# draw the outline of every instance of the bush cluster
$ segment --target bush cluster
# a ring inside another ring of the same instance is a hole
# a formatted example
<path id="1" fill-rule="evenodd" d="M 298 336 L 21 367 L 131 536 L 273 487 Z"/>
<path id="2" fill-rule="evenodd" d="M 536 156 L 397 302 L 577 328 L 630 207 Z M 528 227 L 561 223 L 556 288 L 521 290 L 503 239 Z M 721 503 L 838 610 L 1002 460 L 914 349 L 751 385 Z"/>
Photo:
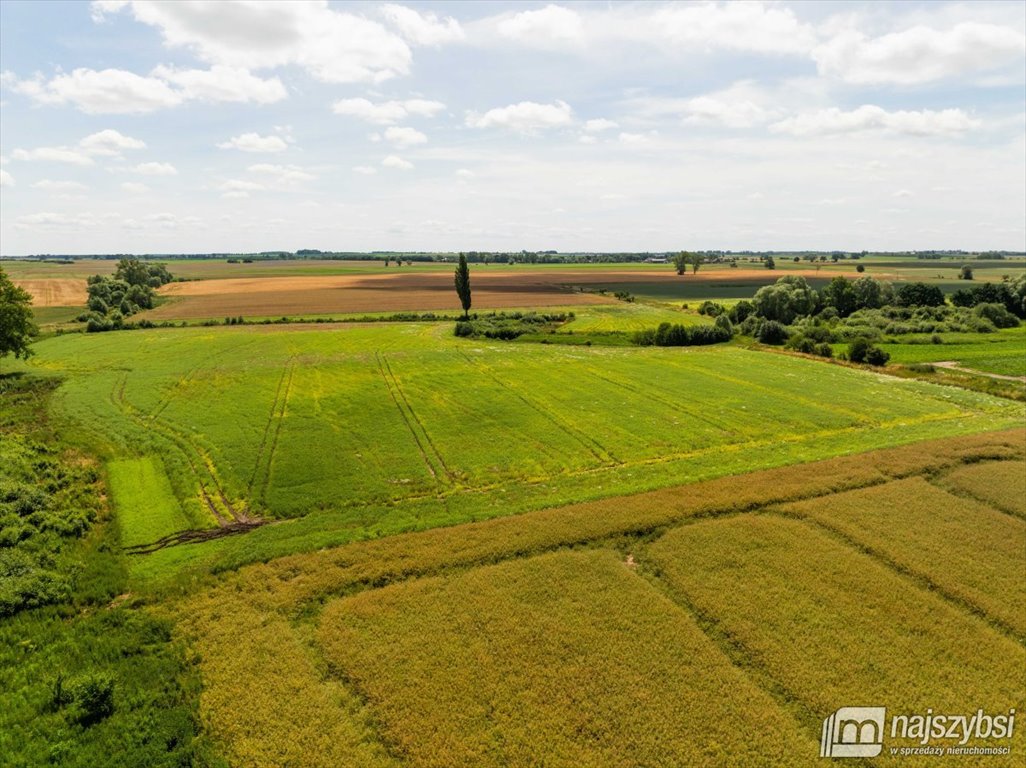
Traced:
<path id="1" fill-rule="evenodd" d="M 642 346 L 698 346 L 722 343 L 730 340 L 733 334 L 732 330 L 725 328 L 721 325 L 701 325 L 689 326 L 664 322 L 655 330 L 646 330 L 635 332 L 632 338 L 633 343 Z"/>
<path id="2" fill-rule="evenodd" d="M 505 340 L 512 340 L 529 333 L 537 333 L 573 319 L 573 313 L 502 312 L 485 315 L 472 315 L 470 319 L 457 321 L 454 332 L 457 337 L 466 338 L 485 338 Z"/>
<path id="3" fill-rule="evenodd" d="M 174 279 L 164 264 L 144 264 L 136 259 L 121 259 L 112 277 L 94 275 L 89 277 L 87 283 L 89 313 L 78 318 L 87 323 L 87 332 L 101 332 L 124 328 L 126 318 L 144 309 L 149 309 L 154 306 L 155 290 Z"/>

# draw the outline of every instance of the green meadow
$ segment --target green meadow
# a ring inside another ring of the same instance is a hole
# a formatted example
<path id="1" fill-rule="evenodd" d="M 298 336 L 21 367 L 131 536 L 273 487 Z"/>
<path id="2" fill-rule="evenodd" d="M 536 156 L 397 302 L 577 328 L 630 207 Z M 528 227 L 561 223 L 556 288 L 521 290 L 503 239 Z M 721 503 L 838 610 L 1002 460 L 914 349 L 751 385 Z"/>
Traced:
<path id="1" fill-rule="evenodd" d="M 247 534 L 131 558 L 133 572 L 143 581 L 169 579 L 182 569 L 215 569 L 362 538 L 487 518 L 904 443 L 1021 423 L 1024 406 L 977 393 L 735 347 L 673 349 L 551 346 L 456 339 L 448 322 L 178 329 L 55 337 L 39 343 L 30 368 L 64 378 L 54 408 L 77 443 L 103 457 L 126 544 L 142 544 L 183 528 L 211 528 L 238 520 L 291 521 L 265 526 Z M 679 312 L 624 304 L 633 323 Z"/>

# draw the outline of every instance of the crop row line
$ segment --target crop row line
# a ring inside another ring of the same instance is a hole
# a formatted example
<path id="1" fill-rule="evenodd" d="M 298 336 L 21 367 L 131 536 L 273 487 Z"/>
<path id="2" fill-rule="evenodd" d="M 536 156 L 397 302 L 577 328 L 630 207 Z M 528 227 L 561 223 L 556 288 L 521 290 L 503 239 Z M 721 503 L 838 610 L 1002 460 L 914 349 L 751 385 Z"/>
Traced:
<path id="1" fill-rule="evenodd" d="M 568 425 L 545 408 L 528 398 L 514 386 L 500 379 L 492 369 L 479 361 L 475 361 L 463 349 L 459 349 L 459 354 L 473 367 L 481 371 L 501 387 L 508 391 L 555 426 L 580 444 L 598 460 L 607 466 L 621 466 L 625 464 L 600 443 L 589 435 Z"/>
<path id="2" fill-rule="evenodd" d="M 283 367 L 276 389 L 268 418 L 265 424 L 252 474 L 247 487 L 249 495 L 253 499 L 253 490 L 259 477 L 261 481 L 261 491 L 259 498 L 263 501 L 263 496 L 270 473 L 271 464 L 287 401 L 295 365 L 295 357 L 291 357 Z M 264 453 L 267 446 L 269 436 L 272 432 L 272 425 L 275 425 L 271 451 L 266 461 L 266 474 L 264 470 Z M 283 389 L 285 393 L 284 402 L 282 396 Z"/>
<path id="3" fill-rule="evenodd" d="M 375 358 L 388 392 L 415 442 L 420 453 L 432 477 L 441 482 L 452 482 L 452 477 L 434 446 L 430 442 L 425 431 L 423 442 L 410 417 L 416 418 L 390 370 L 386 365 L 381 354 L 376 351 Z M 434 452 L 440 468 L 436 468 L 424 446 L 425 441 L 429 444 Z M 417 424 L 423 429 L 420 421 L 416 420 Z"/>

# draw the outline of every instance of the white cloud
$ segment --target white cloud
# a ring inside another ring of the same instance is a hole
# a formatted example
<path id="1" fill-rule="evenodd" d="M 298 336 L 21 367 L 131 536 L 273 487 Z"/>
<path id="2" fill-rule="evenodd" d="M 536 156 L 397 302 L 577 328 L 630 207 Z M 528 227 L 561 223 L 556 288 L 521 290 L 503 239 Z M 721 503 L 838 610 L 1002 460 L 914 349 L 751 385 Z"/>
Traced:
<path id="1" fill-rule="evenodd" d="M 391 155 L 384 158 L 381 163 L 384 167 L 402 170 L 410 170 L 414 168 L 413 164 L 395 155 Z"/>
<path id="2" fill-rule="evenodd" d="M 41 75 L 22 81 L 9 72 L 5 78 L 5 85 L 43 105 L 71 105 L 88 114 L 142 114 L 178 106 L 188 101 L 273 103 L 287 96 L 284 86 L 277 78 L 263 80 L 242 69 L 214 65 L 210 70 L 180 70 L 159 65 L 149 76 L 143 76 L 121 69 L 94 70 L 80 67 L 69 73 L 59 73 L 48 81 Z"/>
<path id="3" fill-rule="evenodd" d="M 430 117 L 445 109 L 445 105 L 441 102 L 422 99 L 411 99 L 403 101 L 391 101 L 374 103 L 364 98 L 353 98 L 336 101 L 332 108 L 335 114 L 354 117 L 373 123 L 386 125 L 398 122 L 411 115 Z"/>
<path id="4" fill-rule="evenodd" d="M 197 2 L 155 2 L 151 0 L 135 0 L 115 7 L 93 4 L 94 16 L 129 8 L 136 20 L 159 29 L 166 45 L 171 48 L 184 48 L 210 63 L 246 69 L 261 69 L 296 64 L 321 81 L 335 83 L 377 82 L 409 72 L 411 52 L 402 38 L 386 29 L 382 24 L 347 12 L 334 10 L 325 2 L 261 2 L 257 0 L 227 0 L 213 4 Z"/>
<path id="5" fill-rule="evenodd" d="M 61 162 L 70 164 L 87 166 L 95 164 L 93 159 L 82 151 L 66 147 L 41 147 L 32 150 L 16 149 L 12 152 L 13 159 L 24 161 L 42 161 Z"/>
<path id="6" fill-rule="evenodd" d="M 584 35 L 584 26 L 581 16 L 576 11 L 560 6 L 551 4 L 541 9 L 520 12 L 499 21 L 497 27 L 499 35 L 529 45 L 546 47 L 556 45 L 575 44 L 580 42 Z"/>
<path id="7" fill-rule="evenodd" d="M 34 188 L 52 192 L 79 192 L 87 190 L 87 186 L 79 182 L 63 180 L 55 180 L 43 179 L 30 185 Z"/>
<path id="8" fill-rule="evenodd" d="M 90 155 L 109 156 L 119 156 L 123 150 L 142 149 L 146 147 L 145 141 L 126 136 L 113 129 L 105 129 L 85 137 L 79 143 L 79 147 Z"/>
<path id="9" fill-rule="evenodd" d="M 618 137 L 619 143 L 629 146 L 638 146 L 646 144 L 650 138 L 646 135 L 637 133 L 621 132 Z"/>
<path id="10" fill-rule="evenodd" d="M 900 189 L 892 193 L 892 197 L 899 198 L 910 198 L 914 196 L 912 191 L 905 189 Z"/>
<path id="11" fill-rule="evenodd" d="M 366 175 L 373 175 L 377 173 L 377 171 L 374 167 L 363 165 L 353 166 L 353 171 L 359 174 Z"/>
<path id="12" fill-rule="evenodd" d="M 70 214 L 54 212 L 39 212 L 18 217 L 15 221 L 15 226 L 20 229 L 50 231 L 75 231 L 93 227 L 99 222 L 93 215 L 88 213 L 78 214 Z"/>
<path id="13" fill-rule="evenodd" d="M 526 101 L 504 107 L 491 109 L 483 115 L 469 112 L 465 121 L 468 126 L 479 128 L 502 127 L 522 133 L 534 133 L 541 129 L 569 125 L 572 121 L 572 108 L 562 100 L 552 104 L 542 104 Z"/>
<path id="14" fill-rule="evenodd" d="M 256 164 L 248 167 L 249 172 L 272 177 L 272 183 L 281 184 L 313 180 L 316 176 L 297 166 L 293 165 Z"/>
<path id="15" fill-rule="evenodd" d="M 401 127 L 391 126 L 384 131 L 384 138 L 395 146 L 401 149 L 406 148 L 427 142 L 427 136 L 421 132 L 409 127 Z"/>
<path id="16" fill-rule="evenodd" d="M 1018 80 L 1022 79 L 1021 59 L 1026 49 L 1026 35 L 1012 28 L 991 24 L 964 22 L 944 31 L 922 26 L 871 38 L 856 30 L 844 31 L 814 49 L 812 55 L 821 74 L 836 77 L 853 84 L 914 84 L 994 69 L 1011 64 L 1017 64 Z"/>
<path id="17" fill-rule="evenodd" d="M 595 136 L 588 134 L 583 134 L 578 139 L 579 143 L 589 145 L 596 144 L 598 140 Z"/>
<path id="18" fill-rule="evenodd" d="M 768 99 L 767 93 L 752 80 L 743 80 L 735 83 L 725 89 L 686 100 L 681 106 L 685 124 L 717 123 L 732 128 L 745 128 L 764 123 L 779 115 L 779 111 L 766 103 Z"/>
<path id="19" fill-rule="evenodd" d="M 599 132 L 612 129 L 619 127 L 617 122 L 603 118 L 599 118 L 597 119 L 591 119 L 585 122 L 584 127 L 585 131 L 592 132 Z"/>
<path id="20" fill-rule="evenodd" d="M 435 46 L 464 39 L 464 32 L 458 21 L 450 17 L 441 20 L 433 13 L 422 14 L 412 9 L 397 4 L 386 4 L 380 10 L 387 20 L 398 29 L 400 35 L 410 43 L 421 45 Z"/>
<path id="21" fill-rule="evenodd" d="M 799 21 L 791 9 L 777 5 L 757 2 L 726 2 L 728 3 L 676 4 L 659 8 L 645 18 L 647 31 L 652 37 L 676 44 L 685 44 L 709 50 L 719 48 L 775 54 L 805 54 L 815 45 L 815 35 L 811 26 Z"/>
<path id="22" fill-rule="evenodd" d="M 236 149 L 247 152 L 258 153 L 268 153 L 284 151 L 288 148 L 288 143 L 278 135 L 261 136 L 254 132 L 239 135 L 217 145 L 219 148 L 230 149 Z"/>
<path id="23" fill-rule="evenodd" d="M 137 182 L 123 182 L 120 186 L 123 191 L 133 194 L 141 194 L 149 191 L 150 188 L 145 184 Z"/>
<path id="24" fill-rule="evenodd" d="M 179 174 L 177 170 L 171 163 L 153 162 L 146 162 L 134 166 L 131 170 L 136 173 L 144 175 L 159 176 L 171 176 Z"/>
<path id="25" fill-rule="evenodd" d="M 184 99 L 181 93 L 172 89 L 166 82 L 152 77 L 143 77 L 127 71 L 118 69 L 107 69 L 99 71 L 80 67 L 67 74 L 58 74 L 47 82 L 40 75 L 31 80 L 13 80 L 12 89 L 30 97 L 37 103 L 49 105 L 59 105 L 70 104 L 89 114 L 121 114 L 144 113 L 180 105 Z"/>
<path id="26" fill-rule="evenodd" d="M 0 169 L 0 187 L 11 187 L 15 186 L 15 181 L 12 175 L 6 170 Z"/>
<path id="27" fill-rule="evenodd" d="M 265 79 L 255 76 L 245 69 L 214 64 L 210 69 L 177 69 L 165 66 L 158 66 L 151 72 L 152 76 L 177 86 L 183 99 L 212 103 L 232 102 L 241 103 L 272 104 L 288 97 L 285 87 L 277 77 Z"/>
<path id="28" fill-rule="evenodd" d="M 237 180 L 233 179 L 223 183 L 218 187 L 222 192 L 222 197 L 231 198 L 244 198 L 249 197 L 249 193 L 253 191 L 262 191 L 266 189 L 264 185 L 259 183 L 243 180 Z"/>
<path id="29" fill-rule="evenodd" d="M 473 178 L 476 174 L 472 171 L 465 168 L 461 168 L 456 171 L 456 176 L 466 179 Z"/>
<path id="30" fill-rule="evenodd" d="M 974 119 L 959 109 L 908 111 L 889 112 L 876 105 L 863 105 L 852 111 L 844 111 L 832 108 L 795 115 L 770 125 L 771 130 L 799 136 L 854 133 L 863 131 L 882 130 L 899 133 L 923 136 L 934 135 L 956 135 L 980 126 L 980 121 Z"/>

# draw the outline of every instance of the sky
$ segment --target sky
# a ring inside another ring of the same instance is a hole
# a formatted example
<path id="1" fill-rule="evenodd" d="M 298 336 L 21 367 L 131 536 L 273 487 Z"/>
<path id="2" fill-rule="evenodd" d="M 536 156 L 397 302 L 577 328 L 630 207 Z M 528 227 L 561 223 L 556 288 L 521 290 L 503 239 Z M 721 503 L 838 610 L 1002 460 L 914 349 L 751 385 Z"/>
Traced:
<path id="1" fill-rule="evenodd" d="M 91 2 L 0 1 L 0 254 L 245 252 L 277 249 L 655 251 L 687 249 L 1026 250 L 1026 4 L 1022 2 L 917 3 L 773 2 L 626 3 L 608 2 L 165 2 L 106 0 Z"/>

